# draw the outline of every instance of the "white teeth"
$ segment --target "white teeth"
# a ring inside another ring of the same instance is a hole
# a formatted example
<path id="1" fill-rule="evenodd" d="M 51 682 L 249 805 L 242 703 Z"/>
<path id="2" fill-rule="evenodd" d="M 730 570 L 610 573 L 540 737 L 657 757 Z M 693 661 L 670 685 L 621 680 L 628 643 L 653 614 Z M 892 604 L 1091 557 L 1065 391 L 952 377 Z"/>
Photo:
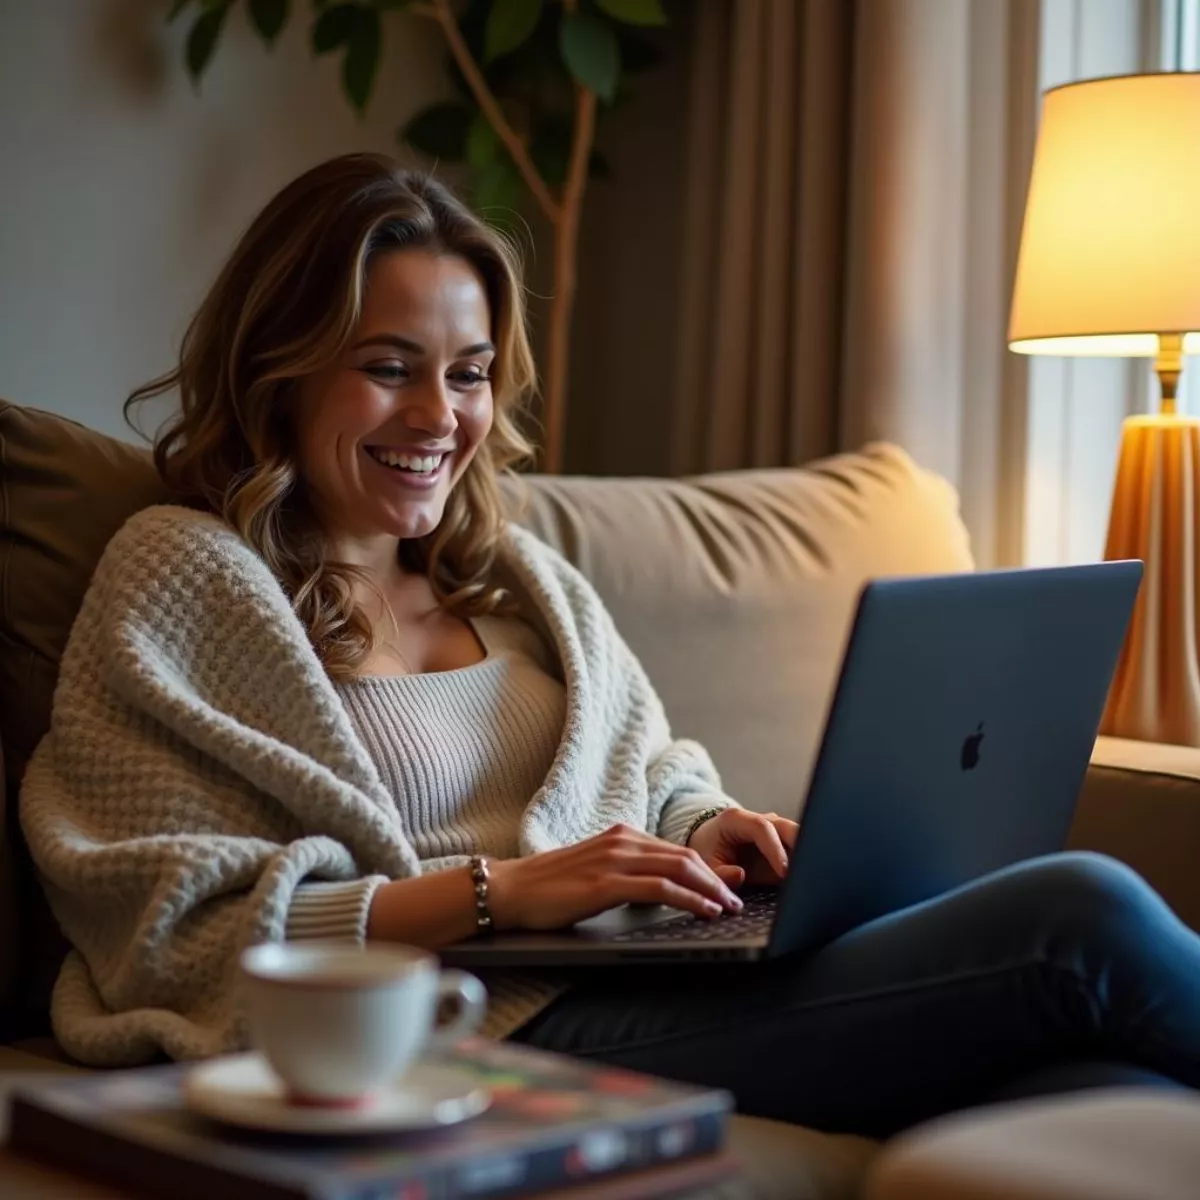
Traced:
<path id="1" fill-rule="evenodd" d="M 430 474 L 437 470 L 445 456 L 441 455 L 425 456 L 417 456 L 395 452 L 384 448 L 370 448 L 369 452 L 379 461 L 391 467 L 400 468 L 419 474 Z"/>

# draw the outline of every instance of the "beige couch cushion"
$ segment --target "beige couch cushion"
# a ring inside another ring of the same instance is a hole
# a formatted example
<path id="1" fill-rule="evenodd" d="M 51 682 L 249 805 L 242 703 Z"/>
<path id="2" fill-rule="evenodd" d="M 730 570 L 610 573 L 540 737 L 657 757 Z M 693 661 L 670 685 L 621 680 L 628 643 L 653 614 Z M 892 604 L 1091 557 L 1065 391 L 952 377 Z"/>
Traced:
<path id="1" fill-rule="evenodd" d="M 857 595 L 866 579 L 880 575 L 955 572 L 972 568 L 968 542 L 953 489 L 893 446 L 877 445 L 800 469 L 724 473 L 688 480 L 541 478 L 534 481 L 526 524 L 565 554 L 593 581 L 661 694 L 677 734 L 695 737 L 708 746 L 730 792 L 750 808 L 795 815 L 804 795 Z"/>
<path id="2" fill-rule="evenodd" d="M 895 1140 L 876 1161 L 865 1194 L 867 1200 L 1194 1200 L 1200 1193 L 1200 1102 L 1191 1093 L 1166 1094 L 1143 1090 L 1111 1090 L 1069 1098 L 1046 1099 L 977 1110 L 940 1119 Z"/>

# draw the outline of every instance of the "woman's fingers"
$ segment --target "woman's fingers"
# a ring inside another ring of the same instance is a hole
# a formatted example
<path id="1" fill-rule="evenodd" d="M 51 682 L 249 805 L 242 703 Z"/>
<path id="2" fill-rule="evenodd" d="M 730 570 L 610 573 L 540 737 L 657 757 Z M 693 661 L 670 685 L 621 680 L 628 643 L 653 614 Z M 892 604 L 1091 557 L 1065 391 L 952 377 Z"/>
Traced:
<path id="1" fill-rule="evenodd" d="M 617 875 L 610 878 L 609 885 L 610 906 L 622 903 L 649 904 L 663 904 L 689 912 L 702 917 L 712 918 L 720 915 L 724 910 L 722 905 L 692 889 L 660 875 L 637 874 L 633 875 Z"/>
<path id="2" fill-rule="evenodd" d="M 729 888 L 735 889 L 743 885 L 746 880 L 746 870 L 740 866 L 731 864 L 721 864 L 713 867 L 714 871 Z"/>
<path id="3" fill-rule="evenodd" d="M 770 819 L 759 814 L 745 812 L 738 814 L 738 831 L 744 832 L 745 840 L 752 842 L 767 864 L 778 877 L 782 878 L 786 875 L 788 864 L 788 856 L 780 834 Z"/>
<path id="4" fill-rule="evenodd" d="M 678 852 L 678 848 L 663 845 L 660 839 L 658 844 L 663 849 L 649 850 L 621 854 L 617 860 L 617 868 L 622 874 L 658 876 L 690 889 L 720 904 L 723 908 L 740 909 L 743 903 L 713 870 L 691 851 Z"/>
<path id="5" fill-rule="evenodd" d="M 791 851 L 794 847 L 799 827 L 796 821 L 780 817 L 776 813 L 767 814 L 767 820 L 772 824 L 779 836 L 786 850 Z"/>

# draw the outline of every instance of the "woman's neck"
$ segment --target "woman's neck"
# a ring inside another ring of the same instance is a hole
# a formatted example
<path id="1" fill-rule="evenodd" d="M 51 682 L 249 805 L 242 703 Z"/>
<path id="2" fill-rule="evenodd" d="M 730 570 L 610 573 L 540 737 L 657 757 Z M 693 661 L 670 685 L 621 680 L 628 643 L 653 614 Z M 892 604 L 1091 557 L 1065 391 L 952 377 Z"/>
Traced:
<path id="1" fill-rule="evenodd" d="M 327 546 L 328 558 L 362 569 L 378 586 L 387 586 L 403 573 L 400 563 L 400 542 L 396 537 L 387 535 L 376 535 L 365 537 L 336 535 L 328 537 Z"/>

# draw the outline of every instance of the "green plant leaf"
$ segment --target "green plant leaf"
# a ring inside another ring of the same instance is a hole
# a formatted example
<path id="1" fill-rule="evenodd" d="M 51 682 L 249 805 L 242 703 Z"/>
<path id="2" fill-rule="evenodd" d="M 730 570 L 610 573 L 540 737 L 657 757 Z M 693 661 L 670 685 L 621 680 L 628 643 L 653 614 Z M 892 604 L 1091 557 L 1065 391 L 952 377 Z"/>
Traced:
<path id="1" fill-rule="evenodd" d="M 289 12 L 289 0 L 249 0 L 249 10 L 252 23 L 268 46 L 272 45 L 286 23 Z"/>
<path id="2" fill-rule="evenodd" d="M 508 224 L 522 196 L 522 182 L 516 168 L 505 154 L 497 159 L 473 176 L 472 193 L 476 209 L 491 222 L 503 226 Z"/>
<path id="3" fill-rule="evenodd" d="M 629 24 L 644 26 L 665 26 L 668 22 L 660 0 L 595 0 L 597 7 L 613 19 Z"/>
<path id="4" fill-rule="evenodd" d="M 497 159 L 501 149 L 501 144 L 498 136 L 490 123 L 482 112 L 477 112 L 471 121 L 466 140 L 466 160 L 474 171 L 482 171 Z"/>
<path id="5" fill-rule="evenodd" d="M 318 55 L 330 52 L 345 44 L 351 37 L 355 27 L 358 10 L 357 5 L 352 3 L 341 3 L 323 9 L 312 30 L 311 42 L 313 52 Z"/>
<path id="6" fill-rule="evenodd" d="M 192 0 L 175 0 L 168 14 L 166 19 L 168 23 L 173 22 L 192 2 Z"/>
<path id="7" fill-rule="evenodd" d="M 560 52 L 571 74 L 582 86 L 594 92 L 605 101 L 611 101 L 615 93 L 620 74 L 620 58 L 619 45 L 613 29 L 603 21 L 585 12 L 574 12 L 565 15 L 560 26 Z"/>
<path id="8" fill-rule="evenodd" d="M 229 3 L 204 11 L 193 25 L 188 35 L 185 51 L 187 68 L 194 83 L 198 82 L 215 49 L 225 20 L 229 11 Z"/>
<path id="9" fill-rule="evenodd" d="M 358 7 L 342 67 L 342 80 L 344 89 L 352 104 L 360 114 L 365 110 L 373 88 L 379 65 L 382 38 L 380 14 L 374 9 Z"/>
<path id="10" fill-rule="evenodd" d="M 431 158 L 448 162 L 459 162 L 465 157 L 468 134 L 472 121 L 472 112 L 466 105 L 455 102 L 442 102 L 430 106 L 417 113 L 399 132 L 399 140 Z"/>
<path id="11" fill-rule="evenodd" d="M 485 35 L 485 61 L 489 62 L 513 51 L 527 41 L 537 27 L 543 11 L 543 0 L 496 0 L 488 16 Z"/>

